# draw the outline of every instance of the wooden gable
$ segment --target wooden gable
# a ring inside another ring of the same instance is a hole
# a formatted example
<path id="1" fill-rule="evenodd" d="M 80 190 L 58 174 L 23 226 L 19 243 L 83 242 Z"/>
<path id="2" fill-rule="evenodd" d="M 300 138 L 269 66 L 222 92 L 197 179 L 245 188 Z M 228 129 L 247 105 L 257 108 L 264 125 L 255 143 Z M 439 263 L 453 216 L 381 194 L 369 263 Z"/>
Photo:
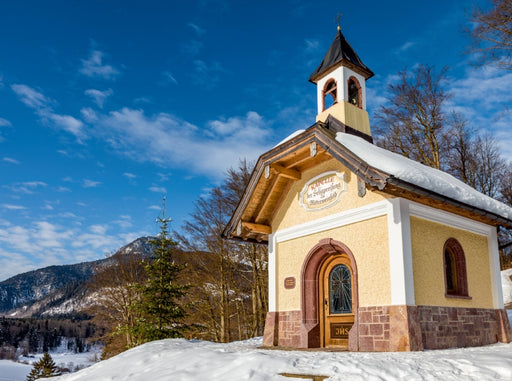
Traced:
<path id="1" fill-rule="evenodd" d="M 473 219 L 490 225 L 512 227 L 512 221 L 503 217 L 447 197 L 406 182 L 369 165 L 337 141 L 335 137 L 340 130 L 338 121 L 331 119 L 326 123 L 318 122 L 306 130 L 275 147 L 261 156 L 254 169 L 247 187 L 231 219 L 223 232 L 223 237 L 259 243 L 267 243 L 273 220 L 292 184 L 301 179 L 303 172 L 333 158 L 337 160 L 361 179 L 369 190 L 381 191 L 390 195 L 404 198 Z M 344 133 L 355 133 L 347 129 Z"/>

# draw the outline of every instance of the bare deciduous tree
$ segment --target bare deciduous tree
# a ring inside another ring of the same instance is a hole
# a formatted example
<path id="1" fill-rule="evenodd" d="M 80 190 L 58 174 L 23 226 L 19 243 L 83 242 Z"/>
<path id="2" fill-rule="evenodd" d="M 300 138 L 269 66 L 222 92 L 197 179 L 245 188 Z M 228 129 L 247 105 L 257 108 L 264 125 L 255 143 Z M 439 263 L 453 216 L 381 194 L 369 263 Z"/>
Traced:
<path id="1" fill-rule="evenodd" d="M 237 244 L 237 249 L 241 257 L 250 263 L 250 268 L 242 273 L 251 287 L 252 313 L 250 316 L 252 327 L 252 336 L 263 334 L 265 320 L 268 307 L 268 250 L 266 246 L 250 243 Z M 248 164 L 246 160 L 241 160 L 237 168 L 232 168 L 228 170 L 226 179 L 223 186 L 225 193 L 226 199 L 230 206 L 232 213 L 235 209 L 244 192 L 245 188 L 249 181 L 253 164 Z"/>
<path id="2" fill-rule="evenodd" d="M 143 282 L 147 279 L 142 256 L 133 254 L 127 255 L 117 255 L 112 256 L 109 264 L 99 269 L 97 273 L 88 284 L 89 289 L 97 294 L 98 302 L 93 308 L 95 315 L 95 321 L 113 329 L 110 336 L 107 340 L 108 344 L 104 352 L 105 357 L 113 356 L 136 345 L 139 340 L 133 334 L 133 329 L 136 323 L 136 313 L 133 308 L 134 304 L 139 300 L 140 296 L 135 286 Z"/>
<path id="3" fill-rule="evenodd" d="M 472 27 L 467 30 L 472 39 L 472 43 L 469 49 L 470 52 L 477 53 L 475 62 L 480 65 L 489 63 L 512 71 L 512 0 L 491 0 L 492 7 L 487 10 L 480 8 L 475 8 L 470 16 L 470 20 Z"/>
<path id="4" fill-rule="evenodd" d="M 446 80 L 446 68 L 437 73 L 432 66 L 421 65 L 409 72 L 405 70 L 398 72 L 399 83 L 388 85 L 390 95 L 387 104 L 381 107 L 376 116 L 377 122 L 376 131 L 378 135 L 377 143 L 383 147 L 429 166 L 439 169 L 441 165 L 442 152 L 445 146 L 442 142 L 443 134 L 445 130 L 445 118 L 443 107 L 449 95 L 444 88 Z"/>
<path id="5" fill-rule="evenodd" d="M 235 339 L 243 339 L 262 334 L 267 308 L 267 271 L 268 255 L 266 246 L 230 241 L 222 238 L 221 234 L 240 199 L 251 174 L 251 166 L 245 161 L 241 161 L 238 167 L 228 171 L 226 179 L 220 188 L 214 188 L 207 196 L 196 201 L 194 212 L 184 226 L 183 233 L 179 235 L 179 241 L 195 256 L 194 260 L 197 271 L 191 283 L 196 284 L 195 289 L 191 290 L 195 303 L 193 317 L 207 329 L 203 334 L 204 338 L 225 342 Z"/>

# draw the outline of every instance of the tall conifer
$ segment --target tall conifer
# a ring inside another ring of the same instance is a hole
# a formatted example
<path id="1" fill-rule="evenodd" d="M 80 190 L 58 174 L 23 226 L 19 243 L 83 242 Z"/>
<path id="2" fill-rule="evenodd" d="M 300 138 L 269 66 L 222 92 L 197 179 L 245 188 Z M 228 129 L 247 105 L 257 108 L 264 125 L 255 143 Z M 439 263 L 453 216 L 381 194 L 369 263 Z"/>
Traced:
<path id="1" fill-rule="evenodd" d="M 165 197 L 162 216 L 156 220 L 160 225 L 160 234 L 150 242 L 154 248 L 154 258 L 145 266 L 149 278 L 147 282 L 141 286 L 141 299 L 138 307 L 141 317 L 137 328 L 140 332 L 144 342 L 161 339 L 182 337 L 187 327 L 183 321 L 187 314 L 184 306 L 180 301 L 186 293 L 190 286 L 180 282 L 179 275 L 184 266 L 176 263 L 173 257 L 176 251 L 177 243 L 170 238 L 168 226 L 172 219 L 165 217 Z"/>

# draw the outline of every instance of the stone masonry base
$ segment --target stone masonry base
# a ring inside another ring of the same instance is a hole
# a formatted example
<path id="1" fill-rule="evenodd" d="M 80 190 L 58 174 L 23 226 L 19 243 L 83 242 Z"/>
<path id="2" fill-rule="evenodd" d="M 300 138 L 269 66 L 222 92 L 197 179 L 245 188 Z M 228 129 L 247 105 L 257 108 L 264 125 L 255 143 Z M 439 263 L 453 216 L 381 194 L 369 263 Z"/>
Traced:
<path id="1" fill-rule="evenodd" d="M 359 307 L 355 323 L 357 335 L 351 339 L 350 350 L 367 351 L 420 351 L 426 349 L 436 349 L 460 347 L 480 346 L 498 342 L 509 343 L 512 339 L 512 334 L 508 318 L 505 310 L 428 306 L 374 306 L 370 307 Z M 290 348 L 305 348 L 318 347 L 319 340 L 318 335 L 319 330 L 306 329 L 301 320 L 301 311 L 267 312 L 263 342 L 263 346 L 276 346 Z M 309 332 L 309 336 L 304 335 L 305 331 Z"/>

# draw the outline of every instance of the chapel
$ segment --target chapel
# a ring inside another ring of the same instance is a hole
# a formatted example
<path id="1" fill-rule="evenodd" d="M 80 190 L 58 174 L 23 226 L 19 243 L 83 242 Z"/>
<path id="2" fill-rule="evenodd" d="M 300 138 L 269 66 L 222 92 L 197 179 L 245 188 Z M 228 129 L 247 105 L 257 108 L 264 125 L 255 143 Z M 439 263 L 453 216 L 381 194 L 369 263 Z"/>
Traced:
<path id="1" fill-rule="evenodd" d="M 308 79 L 317 87 L 318 116 L 310 127 L 296 132 L 260 156 L 239 204 L 223 233 L 224 237 L 268 245 L 269 302 L 263 341 L 265 347 L 306 348 L 330 348 L 354 351 L 407 351 L 484 345 L 499 342 L 509 343 L 512 337 L 509 321 L 503 303 L 497 235 L 499 227 L 512 228 L 512 208 L 484 195 L 450 175 L 376 146 L 373 141 L 366 105 L 366 83 L 374 74 L 362 61 L 338 28 L 335 38 L 320 64 Z"/>

